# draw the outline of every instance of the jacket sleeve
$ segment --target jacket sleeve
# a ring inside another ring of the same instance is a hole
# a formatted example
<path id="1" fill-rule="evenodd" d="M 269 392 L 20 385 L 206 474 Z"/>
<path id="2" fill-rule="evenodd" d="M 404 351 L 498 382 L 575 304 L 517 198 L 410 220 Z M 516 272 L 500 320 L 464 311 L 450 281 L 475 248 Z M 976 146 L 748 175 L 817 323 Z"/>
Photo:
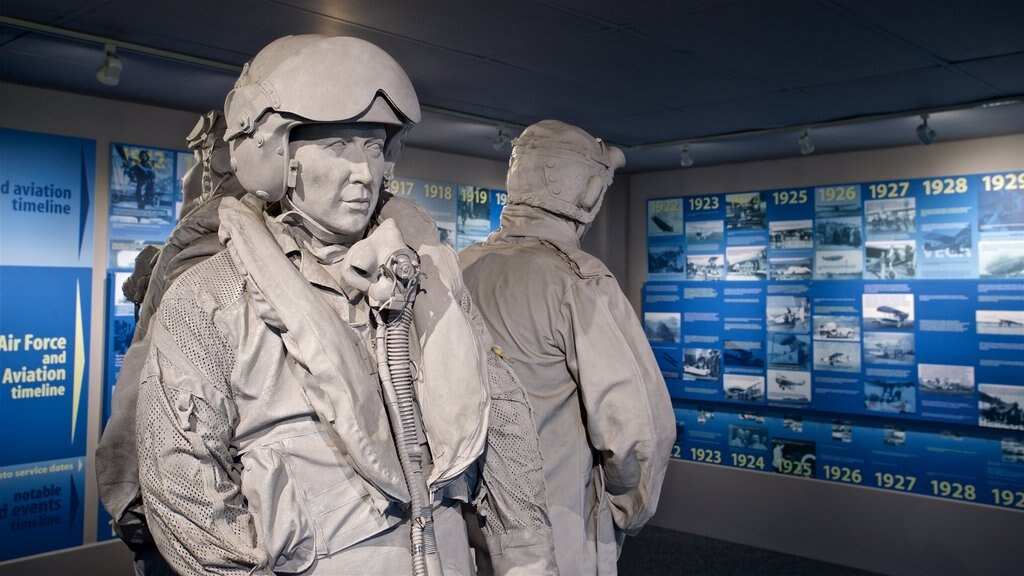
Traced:
<path id="1" fill-rule="evenodd" d="M 571 284 L 565 303 L 571 327 L 566 344 L 567 365 L 578 385 L 588 436 L 597 454 L 616 527 L 627 534 L 635 534 L 655 512 L 675 433 L 674 416 L 666 386 L 638 319 L 614 279 L 608 274 L 576 280 Z"/>
<path id="2" fill-rule="evenodd" d="M 151 326 L 152 345 L 142 377 L 137 410 L 137 438 L 141 488 L 152 533 L 163 557 L 180 574 L 273 575 L 240 490 L 240 467 L 230 443 L 238 415 L 227 385 L 234 361 L 233 352 L 197 299 L 168 294 Z"/>

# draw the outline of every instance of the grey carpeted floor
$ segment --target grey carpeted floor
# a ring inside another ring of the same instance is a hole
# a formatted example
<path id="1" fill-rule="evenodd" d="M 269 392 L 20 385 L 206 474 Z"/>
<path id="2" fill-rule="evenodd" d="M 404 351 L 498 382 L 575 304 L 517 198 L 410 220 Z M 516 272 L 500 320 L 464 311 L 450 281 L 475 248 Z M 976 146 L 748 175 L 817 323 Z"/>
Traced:
<path id="1" fill-rule="evenodd" d="M 626 539 L 618 564 L 619 576 L 849 576 L 874 576 L 874 573 L 748 546 L 670 530 L 653 526 L 646 526 L 638 536 Z"/>

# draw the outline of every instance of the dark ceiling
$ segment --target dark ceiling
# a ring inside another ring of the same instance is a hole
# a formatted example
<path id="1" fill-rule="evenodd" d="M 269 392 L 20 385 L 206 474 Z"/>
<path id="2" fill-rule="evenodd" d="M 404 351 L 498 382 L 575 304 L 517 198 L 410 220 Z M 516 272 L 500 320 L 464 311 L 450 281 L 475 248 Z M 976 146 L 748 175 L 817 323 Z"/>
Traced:
<path id="1" fill-rule="evenodd" d="M 627 148 L 629 172 L 677 168 L 684 141 L 698 166 L 798 155 L 797 138 L 808 125 L 818 153 L 915 144 L 920 111 L 932 111 L 930 122 L 941 141 L 1024 132 L 1024 104 L 979 106 L 1024 95 L 1024 0 L 543 0 L 217 0 L 1 0 L 0 5 L 0 80 L 200 112 L 220 107 L 241 65 L 263 46 L 281 35 L 305 33 L 358 36 L 381 46 L 406 67 L 427 113 L 408 141 L 412 146 L 492 158 L 507 158 L 508 151 L 491 146 L 500 128 L 514 136 L 526 125 L 548 117 L 562 119 Z M 124 67 L 118 86 L 102 86 L 93 75 L 103 59 L 103 39 L 116 42 Z"/>

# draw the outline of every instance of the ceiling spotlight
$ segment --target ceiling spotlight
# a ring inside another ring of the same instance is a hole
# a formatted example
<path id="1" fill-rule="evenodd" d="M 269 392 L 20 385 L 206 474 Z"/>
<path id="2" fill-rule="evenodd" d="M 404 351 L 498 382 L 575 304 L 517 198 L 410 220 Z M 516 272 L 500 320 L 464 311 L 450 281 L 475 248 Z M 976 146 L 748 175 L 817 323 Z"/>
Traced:
<path id="1" fill-rule="evenodd" d="M 689 146 L 685 144 L 682 148 L 680 163 L 681 167 L 688 167 L 693 166 L 694 162 L 693 158 L 689 155 Z"/>
<path id="2" fill-rule="evenodd" d="M 929 114 L 921 114 L 922 124 L 918 125 L 916 129 L 917 137 L 923 145 L 929 145 L 933 143 L 937 140 L 937 134 L 928 124 Z"/>
<path id="3" fill-rule="evenodd" d="M 805 128 L 798 141 L 801 154 L 804 155 L 809 155 L 815 151 L 815 147 L 810 136 L 810 128 Z"/>
<path id="4" fill-rule="evenodd" d="M 105 58 L 103 63 L 97 70 L 95 75 L 97 80 L 101 83 L 108 86 L 116 86 L 119 82 L 119 78 L 123 67 L 123 63 L 116 54 L 116 47 L 112 44 L 105 44 Z"/>
<path id="5" fill-rule="evenodd" d="M 503 151 L 508 148 L 511 143 L 511 139 L 505 134 L 502 129 L 498 129 L 498 134 L 492 144 L 494 150 L 499 152 Z"/>

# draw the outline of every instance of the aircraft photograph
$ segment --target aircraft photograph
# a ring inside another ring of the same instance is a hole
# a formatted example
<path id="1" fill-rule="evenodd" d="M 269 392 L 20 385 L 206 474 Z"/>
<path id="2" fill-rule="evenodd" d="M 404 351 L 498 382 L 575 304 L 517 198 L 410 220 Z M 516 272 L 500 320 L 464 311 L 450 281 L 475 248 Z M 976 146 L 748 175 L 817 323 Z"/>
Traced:
<path id="1" fill-rule="evenodd" d="M 716 254 L 712 255 L 687 255 L 686 260 L 686 280 L 718 280 L 722 279 L 724 272 L 724 259 L 721 254 Z"/>
<path id="2" fill-rule="evenodd" d="M 673 225 L 665 220 L 659 215 L 656 214 L 651 216 L 650 220 L 656 227 L 660 232 L 669 233 L 677 233 Z"/>
<path id="3" fill-rule="evenodd" d="M 1024 231 L 1024 190 L 1003 189 L 999 190 L 993 190 L 982 192 L 978 196 L 979 230 L 983 232 L 1008 231 Z"/>
<path id="4" fill-rule="evenodd" d="M 683 229 L 682 198 L 673 198 L 667 199 L 650 199 L 647 204 L 648 210 L 648 236 L 673 235 L 682 235 Z"/>
<path id="5" fill-rule="evenodd" d="M 934 231 L 925 233 L 923 247 L 925 256 L 930 258 L 945 257 L 970 257 L 972 249 L 972 238 L 970 225 L 966 225 L 961 228 L 945 233 Z"/>
<path id="6" fill-rule="evenodd" d="M 769 401 L 775 401 L 797 403 L 809 403 L 811 399 L 810 373 L 804 371 L 774 370 L 768 369 L 767 374 L 767 397 Z"/>
<path id="7" fill-rule="evenodd" d="M 885 280 L 914 278 L 916 273 L 916 259 L 915 244 L 913 240 L 905 241 L 869 241 L 866 245 L 866 257 L 864 279 L 880 279 Z"/>
<path id="8" fill-rule="evenodd" d="M 907 333 L 865 332 L 863 345 L 864 355 L 864 363 L 869 364 L 887 364 L 910 365 L 915 362 L 914 334 Z"/>
<path id="9" fill-rule="evenodd" d="M 726 196 L 726 229 L 731 230 L 761 230 L 765 228 L 766 210 L 766 203 L 760 191 L 751 193 L 730 194 Z"/>
<path id="10" fill-rule="evenodd" d="M 768 340 L 768 356 L 769 366 L 773 368 L 781 368 L 799 370 L 807 370 L 810 366 L 811 340 L 809 335 L 785 333 L 771 333 Z"/>
<path id="11" fill-rule="evenodd" d="M 834 316 L 822 315 L 814 317 L 814 337 L 818 340 L 841 340 L 845 341 L 854 340 L 858 340 L 860 336 L 860 318 L 852 316 Z"/>
<path id="12" fill-rule="evenodd" d="M 888 425 L 883 428 L 883 444 L 889 446 L 901 446 L 906 444 L 906 433 L 905 429 L 893 426 L 888 426 Z"/>
<path id="13" fill-rule="evenodd" d="M 980 384 L 978 396 L 979 402 L 979 425 L 985 427 L 1001 428 L 1016 430 L 1024 430 L 1024 386 L 1016 385 Z"/>
<path id="14" fill-rule="evenodd" d="M 853 440 L 853 427 L 850 421 L 845 421 L 833 420 L 831 426 L 831 438 L 835 441 L 845 443 L 851 443 Z"/>
<path id="15" fill-rule="evenodd" d="M 859 250 L 838 250 L 836 251 L 817 251 L 815 263 L 815 279 L 861 279 L 863 271 L 863 253 Z"/>
<path id="16" fill-rule="evenodd" d="M 813 442 L 784 439 L 772 439 L 772 446 L 773 457 L 772 462 L 773 468 L 776 472 L 800 476 L 815 478 L 816 446 Z"/>
<path id="17" fill-rule="evenodd" d="M 728 266 L 726 280 L 765 280 L 767 276 L 767 252 L 765 246 L 731 246 L 726 248 L 726 258 Z"/>
<path id="18" fill-rule="evenodd" d="M 852 342 L 818 341 L 815 345 L 814 353 L 815 355 L 813 367 L 816 370 L 858 373 L 861 369 L 861 352 L 859 343 Z"/>
<path id="19" fill-rule="evenodd" d="M 976 310 L 976 334 L 1016 336 L 1024 336 L 1024 309 L 1016 310 Z"/>
<path id="20" fill-rule="evenodd" d="M 685 227 L 687 243 L 691 245 L 696 244 L 720 243 L 724 240 L 723 225 L 723 220 L 717 220 L 715 221 L 705 221 L 687 222 Z"/>
<path id="21" fill-rule="evenodd" d="M 972 395 L 975 389 L 974 366 L 926 364 L 918 364 L 918 381 L 920 392 L 925 393 L 945 395 L 968 396 Z"/>
<path id="22" fill-rule="evenodd" d="M 907 380 L 891 380 L 876 378 L 872 378 L 864 380 L 865 409 L 873 412 L 911 414 L 916 412 L 916 387 L 914 382 Z"/>
<path id="23" fill-rule="evenodd" d="M 807 249 L 813 247 L 813 226 L 811 220 L 790 220 L 788 221 L 773 221 L 769 223 L 769 246 L 774 249 Z"/>
<path id="24" fill-rule="evenodd" d="M 913 233 L 915 229 L 916 212 L 914 198 L 901 198 L 897 199 L 870 200 L 866 201 L 864 207 L 867 226 L 867 233 L 869 237 L 897 234 Z"/>
<path id="25" fill-rule="evenodd" d="M 810 302 L 808 298 L 803 296 L 771 295 L 767 297 L 766 308 L 767 332 L 787 332 L 808 333 L 810 326 Z"/>
<path id="26" fill-rule="evenodd" d="M 724 345 L 724 361 L 727 366 L 755 368 L 761 368 L 765 367 L 764 349 L 761 342 L 757 341 L 741 341 L 725 340 Z"/>
<path id="27" fill-rule="evenodd" d="M 1002 461 L 1012 463 L 1024 463 L 1024 438 L 1003 437 L 1001 443 Z"/>
<path id="28" fill-rule="evenodd" d="M 1012 241 L 979 241 L 979 262 L 980 278 L 1018 278 L 1024 276 L 1024 241 L 1020 240 Z"/>
<path id="29" fill-rule="evenodd" d="M 903 293 L 898 294 L 882 293 L 868 293 L 863 295 L 863 318 L 865 327 L 870 327 L 875 330 L 897 330 L 908 331 L 913 329 L 914 323 L 914 295 Z"/>
<path id="30" fill-rule="evenodd" d="M 769 258 L 769 266 L 771 280 L 809 280 L 813 278 L 812 261 L 810 257 L 790 257 L 786 258 Z"/>
<path id="31" fill-rule="evenodd" d="M 731 400 L 753 402 L 760 402 L 764 400 L 764 377 L 752 375 L 726 373 L 723 377 L 723 388 L 726 400 Z"/>

